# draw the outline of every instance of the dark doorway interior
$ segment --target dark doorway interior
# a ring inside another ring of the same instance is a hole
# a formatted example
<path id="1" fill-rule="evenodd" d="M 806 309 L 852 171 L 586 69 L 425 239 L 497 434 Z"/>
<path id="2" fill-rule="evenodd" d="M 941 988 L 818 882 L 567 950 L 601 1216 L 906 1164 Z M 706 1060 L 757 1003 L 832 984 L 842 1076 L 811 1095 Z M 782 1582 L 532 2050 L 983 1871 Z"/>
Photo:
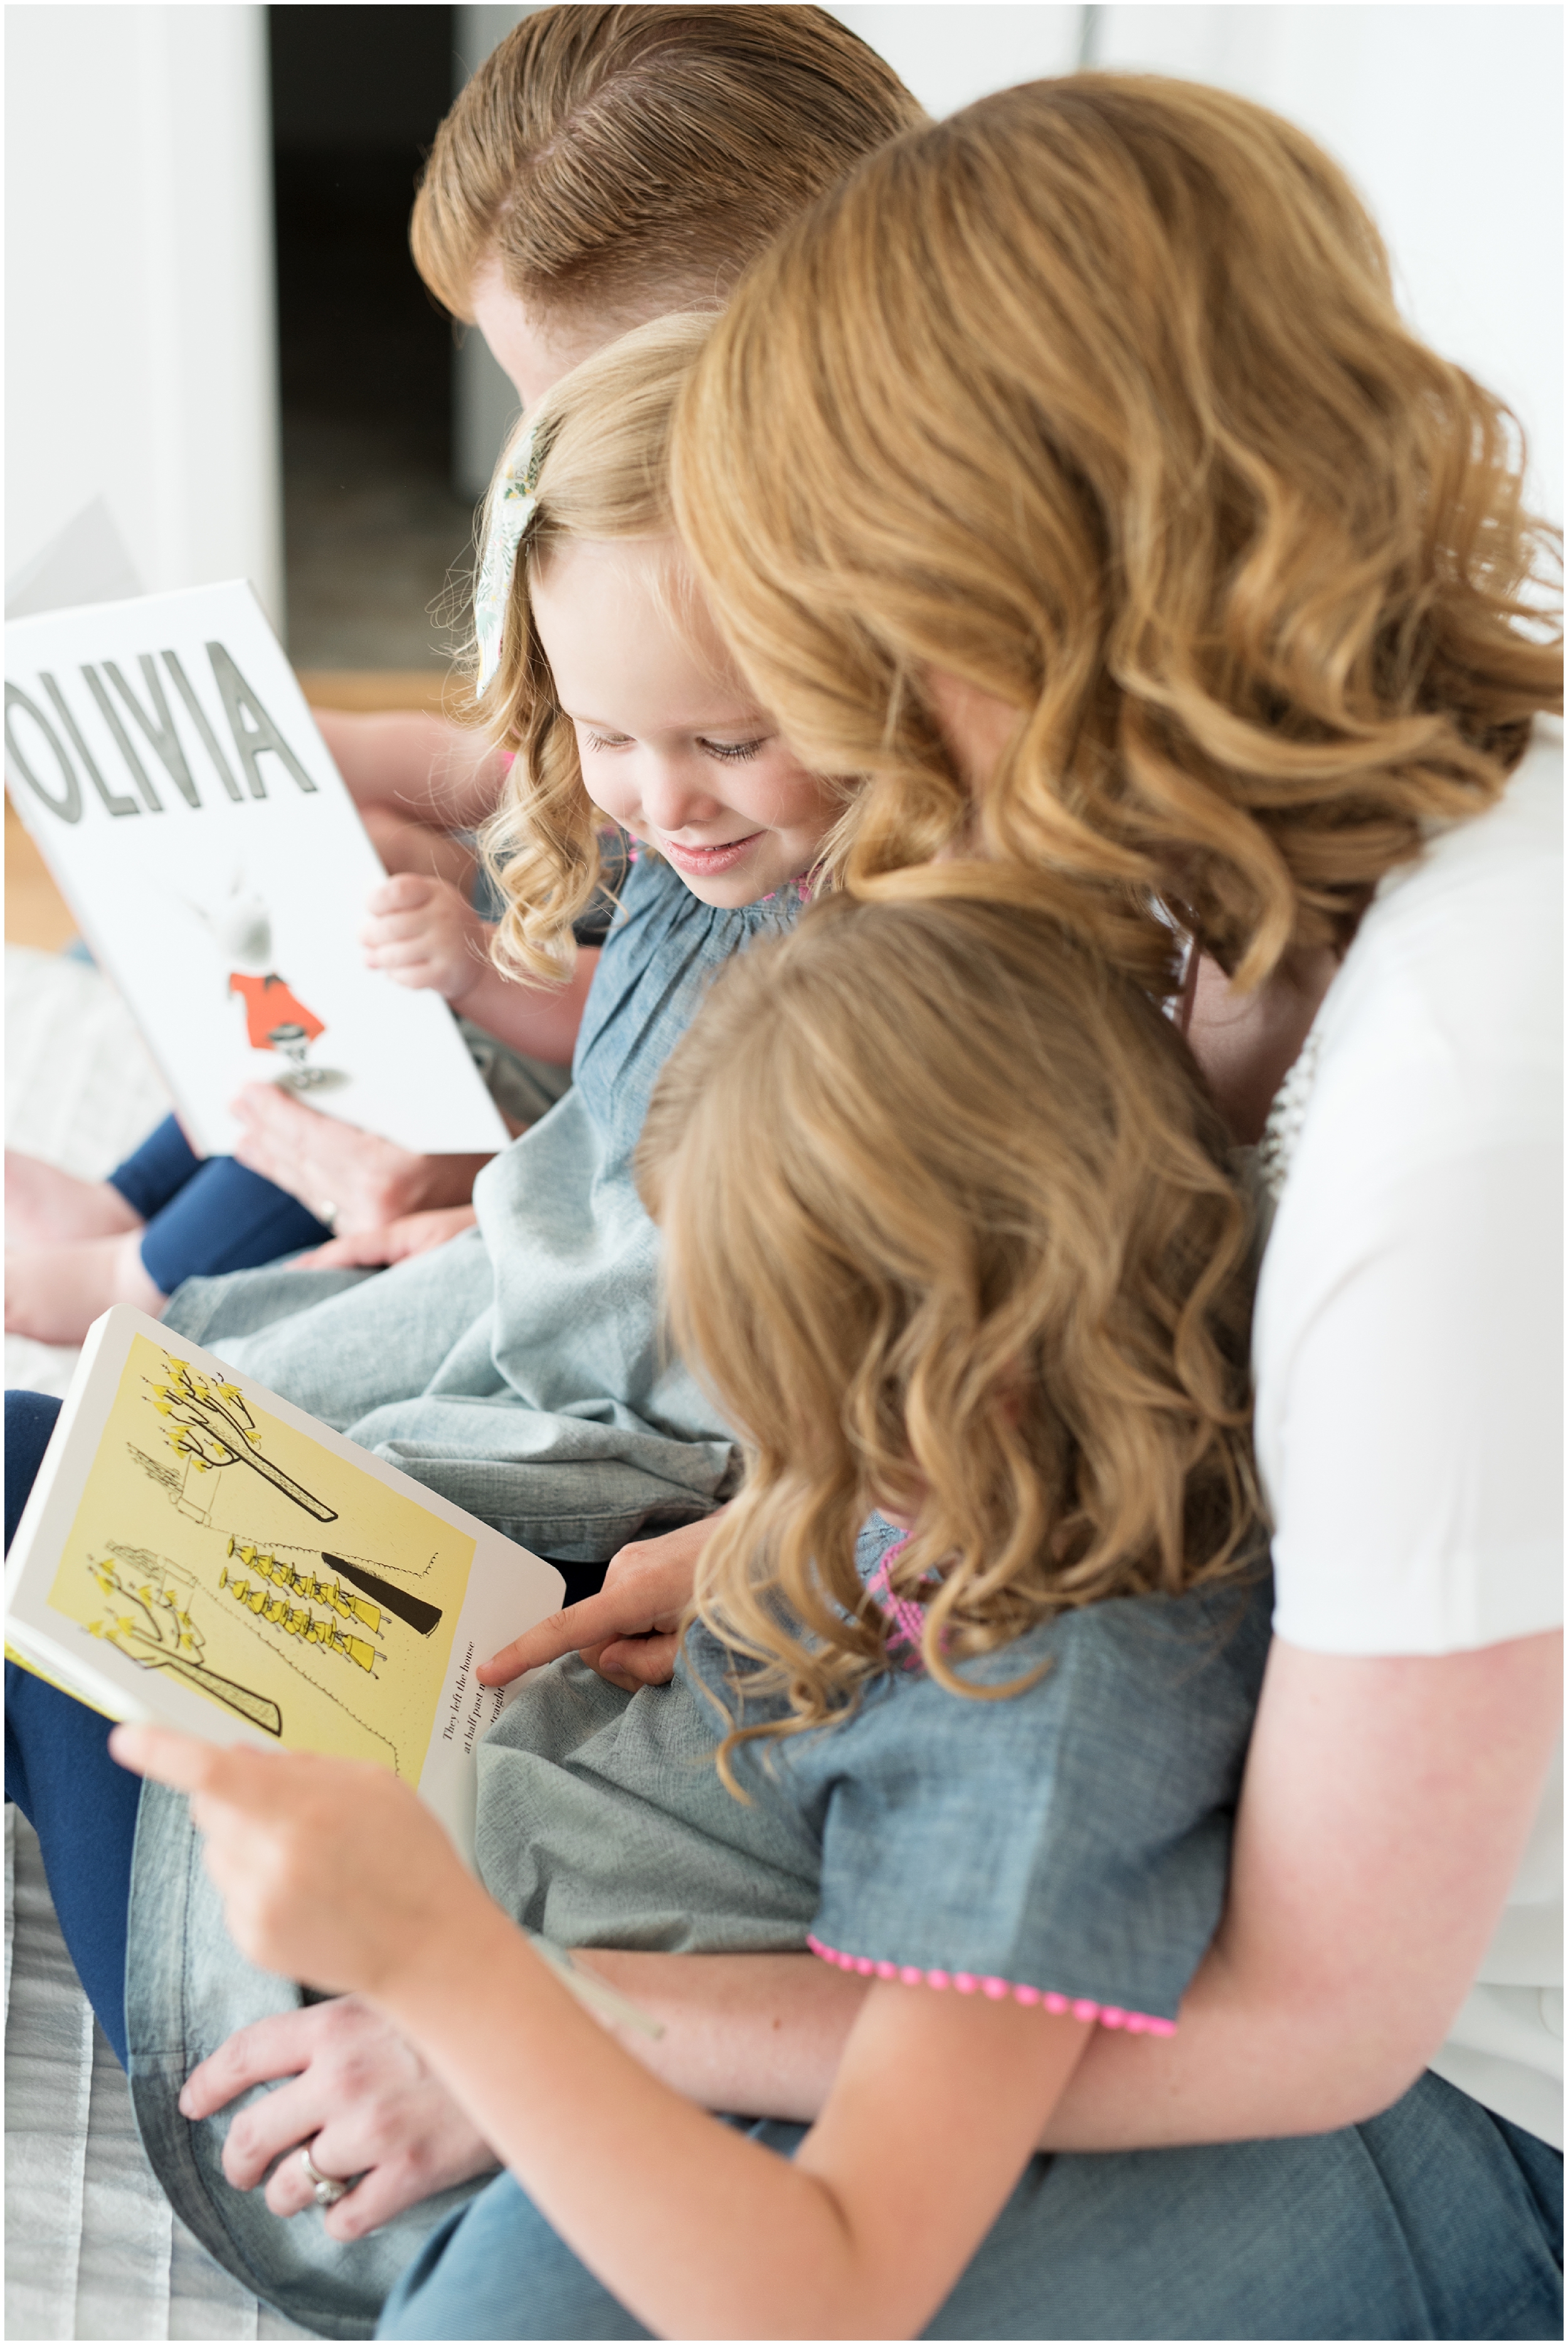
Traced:
<path id="1" fill-rule="evenodd" d="M 290 5 L 269 7 L 288 629 L 291 658 L 304 669 L 407 669 L 443 665 L 451 640 L 437 612 L 470 557 L 472 511 L 450 490 L 451 326 L 423 288 L 408 252 L 408 218 L 419 172 L 452 90 L 452 12 L 448 6 Z"/>

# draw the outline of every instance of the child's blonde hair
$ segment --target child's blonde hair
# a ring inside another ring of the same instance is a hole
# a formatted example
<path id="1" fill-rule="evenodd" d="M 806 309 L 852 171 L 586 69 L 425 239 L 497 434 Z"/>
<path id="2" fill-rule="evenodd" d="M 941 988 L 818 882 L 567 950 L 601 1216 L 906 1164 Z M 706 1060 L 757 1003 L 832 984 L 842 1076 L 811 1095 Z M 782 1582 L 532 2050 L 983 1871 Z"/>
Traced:
<path id="1" fill-rule="evenodd" d="M 628 323 L 654 305 L 673 309 L 723 301 L 742 268 L 816 196 L 877 145 L 926 117 L 878 55 L 819 6 L 555 6 L 535 9 L 500 43 L 465 86 L 439 129 L 413 211 L 410 244 L 424 281 L 457 316 L 470 317 L 475 274 L 493 260 L 511 292 L 536 310 L 584 310 Z"/>
<path id="2" fill-rule="evenodd" d="M 486 525 L 524 442 L 531 443 L 535 506 L 517 553 L 501 634 L 499 665 L 478 713 L 496 741 L 515 752 L 504 797 L 480 838 L 485 859 L 507 904 L 491 949 L 498 965 L 530 979 L 560 979 L 572 964 L 572 924 L 589 905 L 600 882 L 599 816 L 584 788 L 574 726 L 562 711 L 532 614 L 530 579 L 567 542 L 673 541 L 668 482 L 668 442 L 677 397 L 712 326 L 711 317 L 686 315 L 654 320 L 599 351 L 554 385 L 514 435 L 491 486 Z M 673 542 L 666 602 L 670 615 L 678 621 L 684 573 Z"/>
<path id="3" fill-rule="evenodd" d="M 1149 906 L 1160 896 L 1243 986 L 1263 980 L 1290 945 L 1342 947 L 1381 875 L 1419 850 L 1425 824 L 1476 814 L 1498 797 L 1536 712 L 1561 704 L 1561 653 L 1534 619 L 1550 534 L 1522 510 L 1519 429 L 1502 404 L 1403 325 L 1379 235 L 1342 173 L 1299 129 L 1236 96 L 1174 80 L 1088 74 L 998 93 L 874 155 L 759 261 L 720 324 L 683 406 L 673 454 L 676 514 L 720 624 L 800 756 L 827 771 L 867 774 L 838 846 L 853 888 L 936 856 L 975 822 L 990 858 L 1071 878 L 1120 964 L 1156 979 L 1171 941 Z M 976 810 L 939 734 L 925 678 L 936 666 L 1016 708 L 1017 731 Z"/>
<path id="4" fill-rule="evenodd" d="M 787 1693 L 791 1731 L 829 1720 L 886 1660 L 887 1610 L 863 1590 L 854 1564 L 857 1529 L 878 1503 L 918 1519 L 891 1573 L 892 1594 L 925 1604 L 925 1666 L 955 1691 L 976 1692 L 952 1667 L 1066 1608 L 1211 1579 L 1250 1555 L 1259 1505 L 1249 1450 L 1249 1210 L 1229 1174 L 1226 1134 L 1178 1033 L 1138 986 L 1109 969 L 1070 927 L 1012 906 L 966 900 L 858 903 L 842 895 L 814 908 L 790 939 L 755 947 L 728 968 L 658 1079 L 637 1161 L 644 1197 L 663 1230 L 676 1337 L 744 1433 L 744 1489 L 702 1558 L 698 1609 L 723 1641 L 764 1666 L 754 1687 Z"/>

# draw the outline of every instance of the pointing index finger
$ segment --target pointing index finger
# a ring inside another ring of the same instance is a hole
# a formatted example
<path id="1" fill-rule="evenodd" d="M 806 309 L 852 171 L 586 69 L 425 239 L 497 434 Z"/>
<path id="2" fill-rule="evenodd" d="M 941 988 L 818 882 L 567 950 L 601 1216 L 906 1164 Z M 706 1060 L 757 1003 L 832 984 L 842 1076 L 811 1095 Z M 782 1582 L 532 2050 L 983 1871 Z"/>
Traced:
<path id="1" fill-rule="evenodd" d="M 479 1666 L 476 1675 L 484 1685 L 505 1685 L 526 1671 L 618 1634 L 633 1633 L 623 1599 L 618 1603 L 613 1590 L 606 1590 L 570 1605 L 541 1621 Z"/>

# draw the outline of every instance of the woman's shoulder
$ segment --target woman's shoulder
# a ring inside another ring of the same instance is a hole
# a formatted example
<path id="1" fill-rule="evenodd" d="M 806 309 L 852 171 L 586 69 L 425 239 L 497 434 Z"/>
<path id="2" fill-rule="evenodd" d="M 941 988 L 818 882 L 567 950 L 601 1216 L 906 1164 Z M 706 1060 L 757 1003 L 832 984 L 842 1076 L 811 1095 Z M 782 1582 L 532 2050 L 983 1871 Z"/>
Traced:
<path id="1" fill-rule="evenodd" d="M 1556 1126 L 1562 1054 L 1563 749 L 1561 724 L 1545 720 L 1500 801 L 1483 815 L 1435 834 L 1417 860 L 1389 874 L 1370 908 L 1320 1008 L 1300 1064 L 1287 1080 L 1295 1091 L 1295 1139 L 1270 1255 L 1290 1220 L 1300 1220 L 1310 1201 L 1335 1218 L 1359 1217 L 1441 1162 L 1549 1136 Z"/>
<path id="2" fill-rule="evenodd" d="M 1560 719 L 1538 719 L 1530 748 L 1497 803 L 1483 815 L 1434 833 L 1418 859 L 1389 874 L 1365 916 L 1319 1018 L 1320 1064 L 1391 1056 L 1408 1065 L 1412 1051 L 1429 1058 L 1435 1052 L 1456 1072 L 1473 1063 L 1556 1054 L 1561 1036 L 1560 986 L 1563 866 L 1563 736 Z"/>

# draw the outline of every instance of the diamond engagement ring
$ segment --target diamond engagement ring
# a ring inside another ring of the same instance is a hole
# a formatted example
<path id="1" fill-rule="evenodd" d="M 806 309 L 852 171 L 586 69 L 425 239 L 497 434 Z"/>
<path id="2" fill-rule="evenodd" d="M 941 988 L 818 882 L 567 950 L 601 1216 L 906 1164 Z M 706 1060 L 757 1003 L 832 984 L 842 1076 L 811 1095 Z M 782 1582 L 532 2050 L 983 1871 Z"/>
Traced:
<path id="1" fill-rule="evenodd" d="M 347 2194 L 351 2185 L 343 2180 L 322 2173 L 314 2163 L 309 2147 L 301 2148 L 298 2154 L 302 2168 L 312 2188 L 313 2196 L 317 2204 L 324 2208 L 332 2206 Z"/>
<path id="2" fill-rule="evenodd" d="M 335 1202 L 327 1201 L 318 1203 L 314 1208 L 316 1218 L 335 1233 L 339 1209 Z"/>

